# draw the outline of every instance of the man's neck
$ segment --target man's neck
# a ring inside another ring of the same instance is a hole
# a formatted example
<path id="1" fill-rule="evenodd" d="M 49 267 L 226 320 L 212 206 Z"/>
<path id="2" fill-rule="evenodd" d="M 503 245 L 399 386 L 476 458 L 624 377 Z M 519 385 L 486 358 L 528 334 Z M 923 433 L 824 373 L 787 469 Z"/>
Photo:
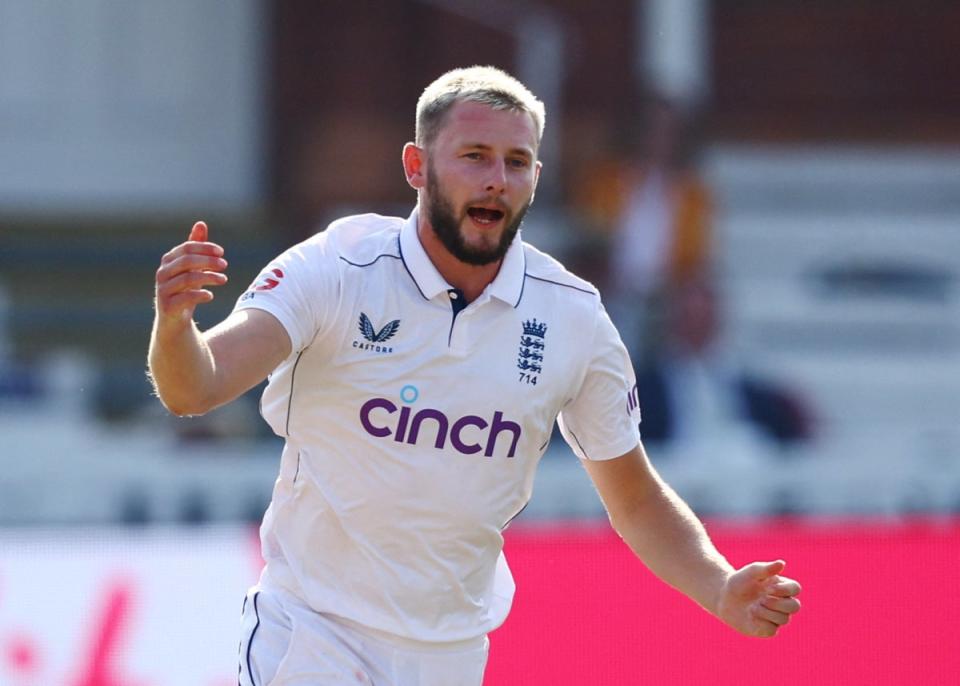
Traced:
<path id="1" fill-rule="evenodd" d="M 473 302 L 496 277 L 502 264 L 502 260 L 482 266 L 467 264 L 454 257 L 441 242 L 432 229 L 421 215 L 417 230 L 418 237 L 428 257 L 441 275 L 449 284 L 463 292 L 467 302 Z"/>

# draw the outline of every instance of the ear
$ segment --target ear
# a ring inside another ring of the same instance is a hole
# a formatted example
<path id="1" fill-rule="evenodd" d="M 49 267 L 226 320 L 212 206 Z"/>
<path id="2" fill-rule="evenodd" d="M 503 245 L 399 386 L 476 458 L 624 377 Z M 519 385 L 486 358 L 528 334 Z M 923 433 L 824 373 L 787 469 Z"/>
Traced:
<path id="1" fill-rule="evenodd" d="M 532 203 L 534 199 L 541 172 L 543 166 L 541 161 L 537 160 L 534 167 L 534 175 L 533 192 L 531 196 L 530 202 Z"/>
<path id="2" fill-rule="evenodd" d="M 407 142 L 404 147 L 402 154 L 402 161 L 407 182 L 413 188 L 418 190 L 426 186 L 426 151 L 411 142 Z"/>

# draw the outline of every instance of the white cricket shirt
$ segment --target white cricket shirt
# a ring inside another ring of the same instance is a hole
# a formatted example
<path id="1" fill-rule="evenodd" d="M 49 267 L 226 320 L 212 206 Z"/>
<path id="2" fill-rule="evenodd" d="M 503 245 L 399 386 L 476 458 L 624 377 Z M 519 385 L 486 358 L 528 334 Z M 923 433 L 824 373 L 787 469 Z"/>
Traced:
<path id="1" fill-rule="evenodd" d="M 271 374 L 260 408 L 274 432 L 286 439 L 278 479 L 261 528 L 266 584 L 275 583 L 299 596 L 316 611 L 335 614 L 379 630 L 422 641 L 460 640 L 484 634 L 500 625 L 509 611 L 515 586 L 502 553 L 502 531 L 531 498 L 535 470 L 559 415 L 563 435 L 580 459 L 610 459 L 633 449 L 639 441 L 635 380 L 628 356 L 593 286 L 567 272 L 557 261 L 516 239 L 492 284 L 470 305 L 438 273 L 418 240 L 416 208 L 408 220 L 371 215 L 348 217 L 279 256 L 238 300 L 237 308 L 258 308 L 273 314 L 289 332 L 294 352 Z"/>

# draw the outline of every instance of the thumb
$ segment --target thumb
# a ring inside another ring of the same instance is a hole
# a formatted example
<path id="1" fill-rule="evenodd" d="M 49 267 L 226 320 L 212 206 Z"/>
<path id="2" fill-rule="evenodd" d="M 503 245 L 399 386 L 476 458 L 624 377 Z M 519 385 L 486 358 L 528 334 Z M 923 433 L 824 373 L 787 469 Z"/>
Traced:
<path id="1" fill-rule="evenodd" d="M 765 580 L 773 577 L 779 574 L 785 569 L 786 563 L 782 560 L 774 560 L 776 561 L 761 563 L 757 563 L 754 572 L 755 575 L 758 580 Z"/>
<path id="2" fill-rule="evenodd" d="M 201 221 L 197 221 L 193 226 L 190 232 L 189 239 L 190 241 L 205 242 L 208 240 L 208 228 L 205 222 Z"/>

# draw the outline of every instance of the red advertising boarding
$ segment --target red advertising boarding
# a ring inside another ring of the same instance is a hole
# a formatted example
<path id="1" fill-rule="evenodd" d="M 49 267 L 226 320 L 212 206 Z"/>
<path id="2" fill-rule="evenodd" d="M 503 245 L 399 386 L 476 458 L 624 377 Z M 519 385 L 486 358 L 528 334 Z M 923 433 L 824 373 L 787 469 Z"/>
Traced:
<path id="1" fill-rule="evenodd" d="M 803 611 L 771 641 L 737 636 L 682 596 L 660 583 L 637 561 L 604 522 L 516 526 L 507 531 L 507 555 L 519 586 L 512 614 L 503 627 L 493 633 L 485 686 L 671 684 L 716 686 L 754 684 L 845 686 L 955 685 L 960 673 L 960 636 L 955 629 L 960 603 L 954 580 L 960 556 L 960 520 L 776 521 L 708 524 L 713 538 L 734 564 L 779 557 L 787 560 L 787 573 L 803 583 Z M 202 529 L 0 530 L 0 683 L 4 686 L 233 686 L 236 682 L 239 615 L 245 589 L 256 579 L 260 563 L 255 535 L 249 529 L 211 527 Z"/>

